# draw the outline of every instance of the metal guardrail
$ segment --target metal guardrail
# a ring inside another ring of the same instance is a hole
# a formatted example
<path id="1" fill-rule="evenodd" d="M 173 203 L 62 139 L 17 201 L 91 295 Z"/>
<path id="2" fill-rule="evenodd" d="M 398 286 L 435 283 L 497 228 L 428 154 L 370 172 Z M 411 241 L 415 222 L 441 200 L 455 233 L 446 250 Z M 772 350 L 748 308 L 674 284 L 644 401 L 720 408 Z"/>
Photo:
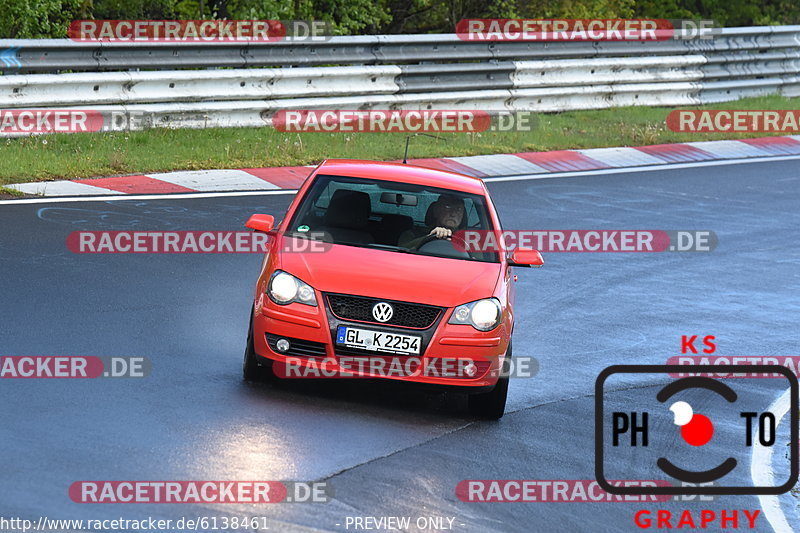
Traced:
<path id="1" fill-rule="evenodd" d="M 715 39 L 648 42 L 467 42 L 454 35 L 417 35 L 334 37 L 324 43 L 90 43 L 65 40 L 0 40 L 0 108 L 88 108 L 106 112 L 141 112 L 145 117 L 140 127 L 262 126 L 270 123 L 272 114 L 281 109 L 338 109 L 423 108 L 476 109 L 491 111 L 556 111 L 632 105 L 689 105 L 734 100 L 742 97 L 776 93 L 800 97 L 800 26 L 725 28 Z"/>
<path id="2" fill-rule="evenodd" d="M 17 72 L 91 71 L 137 69 L 164 69 L 218 67 L 240 68 L 274 66 L 359 65 L 437 62 L 518 60 L 552 58 L 575 58 L 721 52 L 728 51 L 798 49 L 800 26 L 765 26 L 722 29 L 720 37 L 712 40 L 696 39 L 660 41 L 550 42 L 476 42 L 459 39 L 455 34 L 414 35 L 338 36 L 324 42 L 293 41 L 288 40 L 269 43 L 111 42 L 82 42 L 67 40 L 0 40 L 0 69 L 6 73 Z"/>

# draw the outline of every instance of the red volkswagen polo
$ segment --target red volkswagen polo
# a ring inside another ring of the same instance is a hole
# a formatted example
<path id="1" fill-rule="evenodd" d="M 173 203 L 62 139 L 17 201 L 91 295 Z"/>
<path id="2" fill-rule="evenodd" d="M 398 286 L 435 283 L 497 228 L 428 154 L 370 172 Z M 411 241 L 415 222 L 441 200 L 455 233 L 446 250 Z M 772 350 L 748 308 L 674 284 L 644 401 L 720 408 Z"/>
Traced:
<path id="1" fill-rule="evenodd" d="M 477 178 L 404 164 L 346 160 L 323 162 L 304 183 L 277 229 L 271 215 L 253 215 L 245 226 L 270 235 L 267 251 L 257 283 L 243 370 L 245 380 L 260 380 L 277 374 L 282 377 L 363 377 L 393 379 L 454 388 L 469 395 L 470 413 L 483 418 L 500 418 L 504 412 L 508 387 L 508 373 L 514 317 L 514 266 L 540 266 L 543 260 L 536 250 L 475 251 L 457 243 L 461 230 L 500 231 L 500 222 L 483 181 Z"/>

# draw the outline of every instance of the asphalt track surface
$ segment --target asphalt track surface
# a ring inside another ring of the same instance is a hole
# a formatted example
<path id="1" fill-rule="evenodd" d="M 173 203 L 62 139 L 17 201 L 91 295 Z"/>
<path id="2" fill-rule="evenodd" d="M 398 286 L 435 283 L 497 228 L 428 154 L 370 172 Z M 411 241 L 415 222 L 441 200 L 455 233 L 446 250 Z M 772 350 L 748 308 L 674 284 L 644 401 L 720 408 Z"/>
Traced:
<path id="1" fill-rule="evenodd" d="M 281 216 L 292 195 L 29 204 L 0 206 L 0 332 L 2 355 L 52 355 L 143 356 L 152 360 L 152 375 L 142 379 L 54 380 L 1 380 L 0 385 L 0 516 L 31 518 L 171 518 L 207 516 L 267 516 L 272 531 L 344 531 L 347 516 L 440 516 L 454 518 L 453 531 L 639 531 L 632 518 L 637 510 L 760 509 L 756 496 L 724 496 L 713 502 L 617 503 L 464 503 L 455 496 L 455 486 L 463 479 L 594 479 L 594 381 L 600 370 L 611 364 L 663 364 L 679 351 L 681 334 L 715 335 L 720 355 L 796 355 L 800 317 L 800 254 L 796 233 L 800 223 L 800 163 L 789 161 L 732 165 L 491 183 L 490 190 L 506 229 L 706 229 L 716 231 L 720 245 L 711 253 L 612 254 L 549 253 L 543 269 L 519 269 L 515 355 L 534 355 L 541 363 L 537 377 L 512 381 L 506 417 L 495 423 L 468 418 L 463 397 L 352 382 L 249 385 L 242 382 L 240 367 L 252 290 L 262 257 L 255 255 L 76 255 L 65 248 L 66 235 L 75 230 L 236 230 L 256 211 Z M 336 496 L 327 504 L 217 505 L 93 505 L 72 503 L 66 490 L 76 480 L 240 480 L 327 480 Z M 609 391 L 606 405 L 628 409 L 666 381 L 646 376 Z M 742 387 L 741 397 L 753 410 L 766 408 L 785 389 L 784 382 L 767 379 Z M 700 398 L 701 411 L 716 419 L 726 416 L 724 405 Z M 780 499 L 789 522 L 800 528 L 791 495 Z M 732 440 L 717 445 L 721 452 L 740 453 L 741 447 Z M 652 465 L 641 463 L 640 480 L 655 475 Z M 771 531 L 763 516 L 758 519 L 756 531 Z M 688 452 L 675 440 L 675 457 Z"/>

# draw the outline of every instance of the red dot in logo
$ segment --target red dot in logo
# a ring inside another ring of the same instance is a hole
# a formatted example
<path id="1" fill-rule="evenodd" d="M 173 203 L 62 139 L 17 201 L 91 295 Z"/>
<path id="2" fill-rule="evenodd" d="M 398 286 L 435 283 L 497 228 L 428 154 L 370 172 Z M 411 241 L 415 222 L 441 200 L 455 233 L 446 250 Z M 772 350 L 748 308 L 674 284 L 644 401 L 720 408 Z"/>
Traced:
<path id="1" fill-rule="evenodd" d="M 712 423 L 709 418 L 701 414 L 694 414 L 691 420 L 686 424 L 681 427 L 681 434 L 684 440 L 689 444 L 693 446 L 702 446 L 708 443 L 713 436 L 714 428 Z"/>

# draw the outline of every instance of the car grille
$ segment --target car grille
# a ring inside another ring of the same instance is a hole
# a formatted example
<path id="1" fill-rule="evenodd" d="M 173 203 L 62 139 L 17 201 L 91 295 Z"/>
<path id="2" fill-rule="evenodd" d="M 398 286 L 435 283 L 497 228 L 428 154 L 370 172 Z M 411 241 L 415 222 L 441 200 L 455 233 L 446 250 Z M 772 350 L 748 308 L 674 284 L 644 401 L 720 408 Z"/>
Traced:
<path id="1" fill-rule="evenodd" d="M 326 358 L 326 349 L 324 343 L 279 336 L 267 333 L 265 337 L 270 348 L 277 353 L 287 356 L 321 358 Z M 286 338 L 290 343 L 290 349 L 286 352 L 278 352 L 276 344 L 280 338 Z"/>
<path id="2" fill-rule="evenodd" d="M 383 325 L 405 327 L 419 329 L 427 329 L 437 320 L 443 309 L 439 307 L 365 297 L 336 294 L 328 294 L 327 298 L 330 310 L 339 319 L 374 323 Z M 372 307 L 379 302 L 386 302 L 391 304 L 394 310 L 391 319 L 385 322 L 377 322 L 372 315 Z"/>

